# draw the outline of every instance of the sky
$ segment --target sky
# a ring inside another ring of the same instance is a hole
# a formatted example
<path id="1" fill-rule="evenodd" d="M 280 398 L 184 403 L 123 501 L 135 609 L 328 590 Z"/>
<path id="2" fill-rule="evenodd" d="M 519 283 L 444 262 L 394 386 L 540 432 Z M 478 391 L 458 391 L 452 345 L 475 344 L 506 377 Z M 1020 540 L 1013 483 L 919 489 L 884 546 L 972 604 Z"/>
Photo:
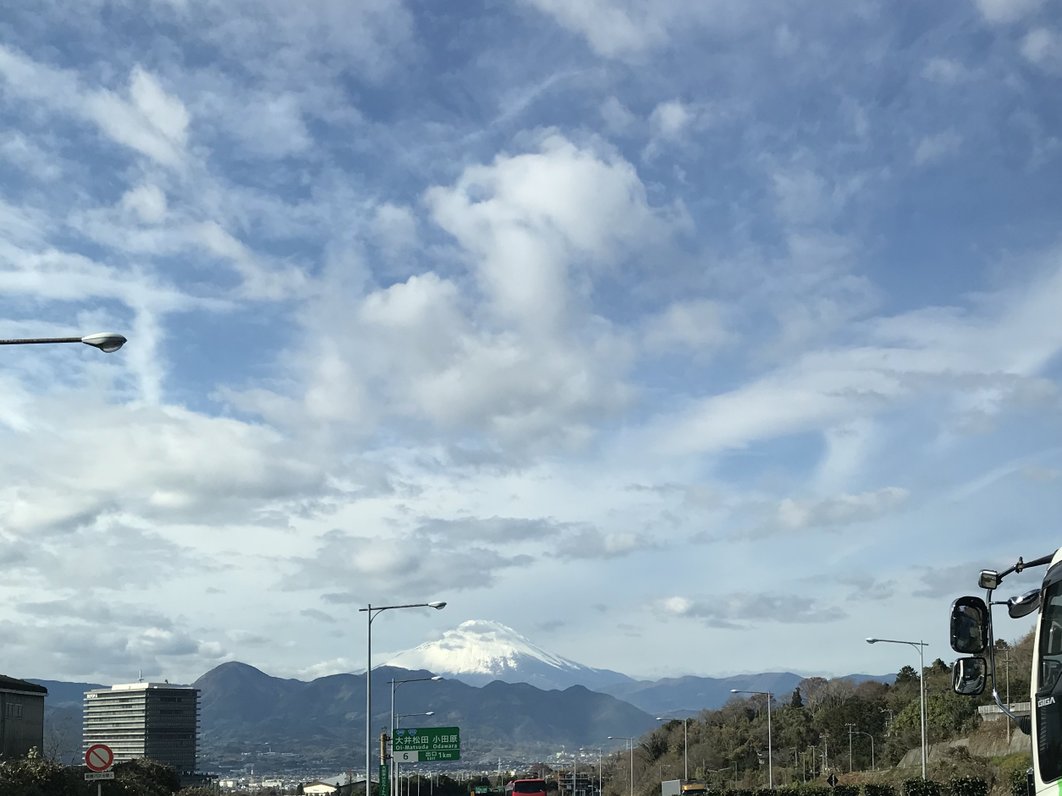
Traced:
<path id="1" fill-rule="evenodd" d="M 130 341 L 116 353 L 69 345 L 0 347 L 0 630 L 6 675 L 110 683 L 144 678 L 190 681 L 222 662 L 240 659 L 276 676 L 307 678 L 366 668 L 365 606 L 447 600 L 447 608 L 384 611 L 373 623 L 374 663 L 474 618 L 503 622 L 556 655 L 640 677 L 770 671 L 887 673 L 918 662 L 913 648 L 864 644 L 865 636 L 927 641 L 926 659 L 946 658 L 949 601 L 976 590 L 976 572 L 1055 550 L 1062 486 L 1062 6 L 1050 0 L 952 0 L 940 3 L 784 0 L 466 0 L 322 0 L 298 5 L 278 0 L 43 1 L 0 9 L 0 338 L 51 337 L 117 330 Z M 1030 577 L 1005 582 L 1003 597 L 1033 587 Z M 997 634 L 1014 639 L 1029 626 L 1009 622 Z"/>

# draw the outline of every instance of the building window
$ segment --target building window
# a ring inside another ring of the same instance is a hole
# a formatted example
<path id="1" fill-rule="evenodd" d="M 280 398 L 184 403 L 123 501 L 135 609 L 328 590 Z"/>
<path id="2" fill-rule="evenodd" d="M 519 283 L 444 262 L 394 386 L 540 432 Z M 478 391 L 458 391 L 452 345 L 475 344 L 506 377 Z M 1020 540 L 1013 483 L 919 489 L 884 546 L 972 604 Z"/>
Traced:
<path id="1" fill-rule="evenodd" d="M 23 705 L 19 703 L 12 703 L 8 702 L 6 706 L 5 714 L 8 719 L 21 719 L 23 715 Z"/>

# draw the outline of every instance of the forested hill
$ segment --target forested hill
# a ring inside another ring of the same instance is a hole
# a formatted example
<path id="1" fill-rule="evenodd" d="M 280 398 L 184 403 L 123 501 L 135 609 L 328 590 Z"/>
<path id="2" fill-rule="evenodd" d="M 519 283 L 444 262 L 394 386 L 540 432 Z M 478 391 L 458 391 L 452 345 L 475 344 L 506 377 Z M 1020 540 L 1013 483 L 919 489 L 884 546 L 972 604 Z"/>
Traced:
<path id="1" fill-rule="evenodd" d="M 909 750 L 920 748 L 919 683 L 916 667 L 904 666 L 891 684 L 871 681 L 856 684 L 844 679 L 807 678 L 788 694 L 775 694 L 771 715 L 771 755 L 776 786 L 820 774 L 824 764 L 834 771 L 849 771 L 849 732 L 851 728 L 851 768 L 856 771 L 871 768 L 872 743 L 877 769 L 895 765 Z M 723 708 L 703 712 L 688 721 L 686 726 L 690 775 L 721 787 L 737 781 L 749 787 L 767 782 L 768 719 L 763 696 L 736 695 Z M 938 658 L 926 667 L 927 734 L 930 745 L 969 734 L 979 723 L 978 706 L 992 701 L 988 693 L 976 699 L 957 695 L 951 689 L 951 665 Z M 638 791 L 648 793 L 653 780 L 670 778 L 683 771 L 683 721 L 671 721 L 642 738 L 641 748 L 646 765 L 642 770 L 645 779 Z M 1015 702 L 1028 699 L 1032 651 L 1032 633 L 1012 645 L 997 641 L 997 666 L 1000 692 L 1004 695 L 1008 673 L 1010 693 Z"/>

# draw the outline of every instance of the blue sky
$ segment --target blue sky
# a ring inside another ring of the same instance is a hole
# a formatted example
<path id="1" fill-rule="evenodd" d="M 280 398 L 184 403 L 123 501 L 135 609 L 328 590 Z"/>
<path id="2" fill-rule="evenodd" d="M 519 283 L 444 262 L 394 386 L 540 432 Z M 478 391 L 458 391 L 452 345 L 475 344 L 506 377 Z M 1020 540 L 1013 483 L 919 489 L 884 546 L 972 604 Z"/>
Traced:
<path id="1" fill-rule="evenodd" d="M 144 674 L 189 681 L 223 660 L 241 659 L 276 675 L 307 677 L 365 667 L 363 605 L 447 599 L 445 612 L 389 614 L 373 626 L 381 658 L 475 617 L 502 621 L 558 655 L 640 676 L 780 670 L 834 674 L 897 671 L 914 653 L 863 644 L 865 635 L 928 640 L 930 657 L 945 657 L 948 602 L 974 585 L 977 570 L 1054 550 L 1062 474 L 1062 249 L 1058 231 L 1062 194 L 1062 13 L 1047 0 L 955 0 L 949 3 L 566 0 L 467 2 L 151 2 L 34 3 L 0 11 L 0 338 L 123 331 L 130 343 L 112 356 L 83 347 L 5 347 L 0 375 L 0 551 L 5 672 L 14 676 L 120 681 Z"/>

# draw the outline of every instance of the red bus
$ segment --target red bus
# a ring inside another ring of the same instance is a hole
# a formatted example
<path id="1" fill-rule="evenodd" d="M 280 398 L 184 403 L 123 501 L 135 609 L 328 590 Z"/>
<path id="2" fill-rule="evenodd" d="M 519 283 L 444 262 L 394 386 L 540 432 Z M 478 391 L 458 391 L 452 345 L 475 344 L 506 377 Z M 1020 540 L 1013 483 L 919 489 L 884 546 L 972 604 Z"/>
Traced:
<path id="1" fill-rule="evenodd" d="M 505 789 L 506 796 L 546 796 L 546 784 L 543 779 L 533 778 L 528 778 L 524 779 L 516 779 L 512 780 L 506 784 Z"/>

